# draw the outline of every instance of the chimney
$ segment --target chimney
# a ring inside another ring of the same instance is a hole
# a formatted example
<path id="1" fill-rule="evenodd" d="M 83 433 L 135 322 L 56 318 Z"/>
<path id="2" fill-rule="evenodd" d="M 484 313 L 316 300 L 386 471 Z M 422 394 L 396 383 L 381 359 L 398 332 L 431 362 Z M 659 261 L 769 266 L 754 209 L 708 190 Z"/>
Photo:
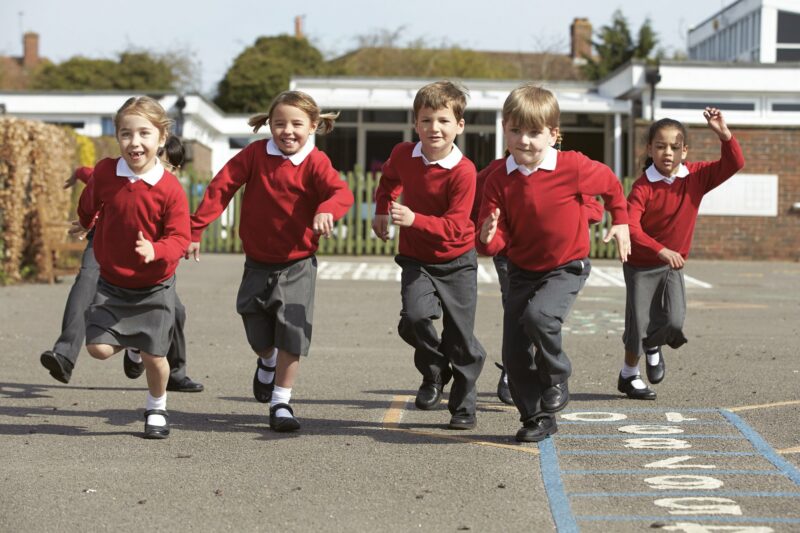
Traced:
<path id="1" fill-rule="evenodd" d="M 32 68 L 39 63 L 39 37 L 37 33 L 33 32 L 26 32 L 23 36 L 23 51 L 22 66 L 25 68 Z"/>
<path id="2" fill-rule="evenodd" d="M 586 59 L 592 57 L 592 26 L 587 18 L 574 18 L 572 25 L 570 26 L 571 40 L 571 57 L 574 63 L 580 64 L 586 62 Z"/>
<path id="3" fill-rule="evenodd" d="M 302 29 L 304 15 L 299 15 L 294 18 L 295 32 L 295 39 L 305 39 L 303 32 L 303 27 Z"/>

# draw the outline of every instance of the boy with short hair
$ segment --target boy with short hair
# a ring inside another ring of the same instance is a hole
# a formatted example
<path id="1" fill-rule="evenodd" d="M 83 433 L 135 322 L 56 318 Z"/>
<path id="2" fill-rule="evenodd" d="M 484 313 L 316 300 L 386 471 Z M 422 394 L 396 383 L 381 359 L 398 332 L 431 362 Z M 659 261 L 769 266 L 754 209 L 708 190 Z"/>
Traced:
<path id="1" fill-rule="evenodd" d="M 477 254 L 475 250 L 474 226 L 469 217 L 475 194 L 476 168 L 453 143 L 464 128 L 465 91 L 449 81 L 439 81 L 425 86 L 418 91 L 413 104 L 415 129 L 421 141 L 401 143 L 396 146 L 382 168 L 382 177 L 375 194 L 376 210 L 373 229 L 379 238 L 387 241 L 389 221 L 401 227 L 399 249 L 396 261 L 402 268 L 401 286 L 402 308 L 398 331 L 401 337 L 415 349 L 415 365 L 424 378 L 414 401 L 418 409 L 431 410 L 441 401 L 443 387 L 453 378 L 448 404 L 451 415 L 449 429 L 473 429 L 476 424 L 476 381 L 483 367 L 486 352 L 473 334 L 477 295 Z M 432 320 L 440 318 L 443 322 L 441 337 L 437 332 Z M 402 192 L 404 204 L 396 202 Z"/>
<path id="2" fill-rule="evenodd" d="M 486 178 L 480 215 L 479 251 L 487 255 L 494 255 L 506 248 L 509 283 L 508 298 L 504 307 L 503 364 L 507 372 L 512 397 L 524 426 L 517 432 L 516 439 L 522 442 L 537 442 L 556 432 L 554 413 L 564 408 L 569 400 L 567 381 L 571 373 L 571 363 L 562 348 L 561 327 L 590 272 L 587 216 L 582 213 L 582 197 L 600 195 L 614 222 L 605 240 L 616 239 L 621 260 L 625 262 L 630 252 L 626 202 L 620 181 L 608 167 L 577 152 L 556 150 L 553 146 L 558 138 L 560 114 L 557 100 L 551 92 L 533 85 L 524 85 L 511 92 L 503 105 L 503 128 L 510 157 Z"/>

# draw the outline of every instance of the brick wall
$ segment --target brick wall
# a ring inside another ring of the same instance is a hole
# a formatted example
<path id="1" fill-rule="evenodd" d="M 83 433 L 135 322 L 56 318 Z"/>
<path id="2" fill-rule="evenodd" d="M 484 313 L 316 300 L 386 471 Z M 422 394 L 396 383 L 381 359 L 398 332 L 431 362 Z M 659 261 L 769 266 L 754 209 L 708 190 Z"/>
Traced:
<path id="1" fill-rule="evenodd" d="M 792 212 L 792 203 L 800 202 L 800 127 L 772 127 L 732 126 L 731 130 L 740 142 L 745 158 L 743 173 L 778 175 L 778 217 L 730 216 L 701 215 L 698 219 L 691 251 L 691 257 L 709 259 L 800 260 L 800 212 Z M 720 157 L 718 137 L 706 127 L 696 126 L 689 128 L 689 161 L 716 160 Z M 636 121 L 636 168 L 641 169 L 644 161 L 646 138 L 649 122 Z"/>

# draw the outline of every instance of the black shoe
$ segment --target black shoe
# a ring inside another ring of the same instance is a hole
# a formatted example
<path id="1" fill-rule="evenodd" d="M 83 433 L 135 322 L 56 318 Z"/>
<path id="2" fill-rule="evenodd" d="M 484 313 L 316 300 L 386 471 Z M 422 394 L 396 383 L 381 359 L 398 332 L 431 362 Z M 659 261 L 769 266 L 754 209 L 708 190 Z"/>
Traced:
<path id="1" fill-rule="evenodd" d="M 145 420 L 144 438 L 149 439 L 164 439 L 168 437 L 170 433 L 169 420 L 167 410 L 146 410 L 144 414 Z M 147 419 L 149 415 L 161 415 L 165 417 L 166 421 L 166 426 L 157 426 L 148 424 Z"/>
<path id="2" fill-rule="evenodd" d="M 550 417 L 544 417 L 533 420 L 526 421 L 521 429 L 516 433 L 516 440 L 519 442 L 538 442 L 553 434 L 557 433 L 558 429 L 555 420 Z"/>
<path id="3" fill-rule="evenodd" d="M 476 424 L 476 414 L 458 414 L 452 416 L 450 421 L 448 425 L 448 429 L 461 430 L 467 430 L 475 428 Z"/>
<path id="4" fill-rule="evenodd" d="M 541 401 L 541 407 L 545 412 L 554 413 L 565 408 L 569 401 L 568 383 L 566 381 L 547 388 L 543 391 Z"/>
<path id="5" fill-rule="evenodd" d="M 430 410 L 437 406 L 441 400 L 442 396 L 442 385 L 438 383 L 423 381 L 417 393 L 415 401 L 415 405 L 418 409 L 425 410 Z"/>
<path id="6" fill-rule="evenodd" d="M 128 355 L 129 348 L 124 349 L 123 362 L 123 366 L 124 372 L 127 377 L 131 379 L 135 379 L 141 376 L 145 369 L 143 362 L 135 363 L 137 362 L 132 361 Z"/>
<path id="7" fill-rule="evenodd" d="M 170 377 L 167 383 L 166 390 L 176 392 L 202 392 L 204 388 L 203 384 L 194 381 L 186 375 L 185 377 L 179 380 L 174 380 Z"/>
<path id="8" fill-rule="evenodd" d="M 288 404 L 280 403 L 271 406 L 270 408 L 269 423 L 272 430 L 279 432 L 288 432 L 300 429 L 300 425 L 297 419 L 293 415 L 293 410 Z M 287 409 L 292 416 L 286 417 L 276 417 L 275 414 L 278 409 Z"/>
<path id="9" fill-rule="evenodd" d="M 253 379 L 253 395 L 256 400 L 261 403 L 270 403 L 275 383 L 275 375 L 270 383 L 264 383 L 259 380 L 258 375 L 259 369 L 275 373 L 276 371 L 276 367 L 271 367 L 266 365 L 261 357 L 257 357 L 257 367 Z"/>
<path id="10" fill-rule="evenodd" d="M 661 382 L 664 378 L 665 374 L 665 362 L 663 354 L 659 348 L 659 362 L 655 365 L 651 365 L 647 363 L 647 356 L 645 353 L 646 365 L 646 373 L 648 380 L 651 384 L 657 384 Z"/>
<path id="11" fill-rule="evenodd" d="M 40 359 L 41 364 L 47 369 L 52 377 L 58 381 L 66 384 L 70 381 L 73 368 L 73 364 L 65 357 L 52 351 L 46 351 L 41 354 Z"/>
<path id="12" fill-rule="evenodd" d="M 620 374 L 618 378 L 618 391 L 625 394 L 630 398 L 634 399 L 649 400 L 655 400 L 657 396 L 655 391 L 647 387 L 640 389 L 633 387 L 632 382 L 637 379 L 641 379 L 641 376 L 637 375 L 625 378 Z"/>
<path id="13" fill-rule="evenodd" d="M 504 403 L 510 405 L 514 405 L 513 399 L 512 399 L 508 383 L 506 381 L 506 372 L 502 364 L 496 363 L 494 364 L 501 370 L 501 374 L 497 386 L 497 395 L 499 400 Z"/>

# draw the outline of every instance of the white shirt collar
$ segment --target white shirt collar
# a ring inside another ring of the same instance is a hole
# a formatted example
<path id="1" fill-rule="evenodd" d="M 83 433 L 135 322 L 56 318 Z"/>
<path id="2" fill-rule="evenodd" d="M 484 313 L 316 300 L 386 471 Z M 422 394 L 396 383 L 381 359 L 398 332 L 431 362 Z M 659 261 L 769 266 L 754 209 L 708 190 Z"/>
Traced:
<path id="1" fill-rule="evenodd" d="M 412 157 L 421 157 L 425 165 L 428 166 L 436 164 L 446 169 L 452 169 L 459 163 L 463 156 L 463 155 L 459 148 L 454 143 L 450 153 L 442 159 L 435 161 L 429 161 L 422 152 L 422 143 L 418 141 L 412 152 Z"/>
<path id="2" fill-rule="evenodd" d="M 552 171 L 556 169 L 558 151 L 552 147 L 548 147 L 544 157 L 540 164 L 536 167 L 532 169 L 517 163 L 512 155 L 509 155 L 506 160 L 506 168 L 507 174 L 511 174 L 515 170 L 519 170 L 523 175 L 528 176 L 540 169 Z"/>
<path id="3" fill-rule="evenodd" d="M 280 156 L 285 159 L 289 159 L 294 166 L 299 166 L 313 150 L 315 146 L 314 136 L 309 136 L 304 145 L 298 152 L 289 156 L 285 155 L 278 147 L 272 138 L 269 140 L 266 146 L 266 151 L 268 155 Z"/>
<path id="4" fill-rule="evenodd" d="M 159 159 L 156 159 L 155 164 L 153 168 L 141 175 L 135 174 L 130 168 L 124 158 L 120 157 L 117 162 L 116 175 L 122 177 L 126 177 L 132 184 L 141 179 L 151 186 L 155 186 L 162 177 L 164 173 L 164 168 Z"/>
<path id="5" fill-rule="evenodd" d="M 654 164 L 651 164 L 645 171 L 648 181 L 654 183 L 660 181 L 664 181 L 668 184 L 672 184 L 676 178 L 685 178 L 689 173 L 688 168 L 682 163 L 681 163 L 676 174 L 669 177 L 665 176 L 658 171 Z"/>

